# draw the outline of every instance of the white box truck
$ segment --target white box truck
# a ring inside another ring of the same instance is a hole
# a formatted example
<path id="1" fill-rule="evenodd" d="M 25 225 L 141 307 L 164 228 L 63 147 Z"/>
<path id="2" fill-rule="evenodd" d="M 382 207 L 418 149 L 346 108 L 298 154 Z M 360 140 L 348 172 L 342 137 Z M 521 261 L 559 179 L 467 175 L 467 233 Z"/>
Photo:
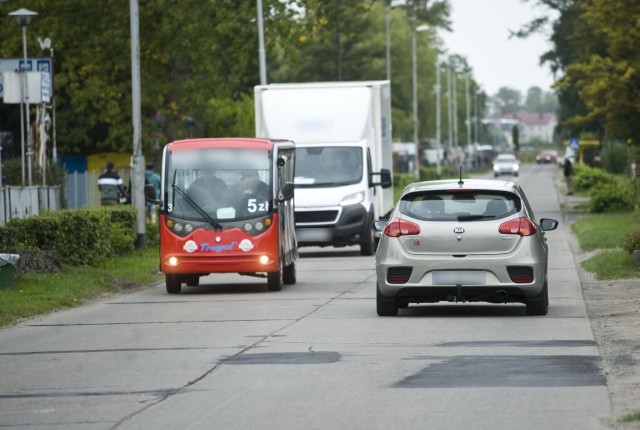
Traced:
<path id="1" fill-rule="evenodd" d="M 256 137 L 290 139 L 296 143 L 295 192 L 294 200 L 296 235 L 299 246 L 335 246 L 360 245 L 361 255 L 373 255 L 377 239 L 372 225 L 374 221 L 384 217 L 393 209 L 393 192 L 391 186 L 392 153 L 391 134 L 391 98 L 389 81 L 363 81 L 359 82 L 337 82 L 272 84 L 255 87 L 255 105 Z"/>

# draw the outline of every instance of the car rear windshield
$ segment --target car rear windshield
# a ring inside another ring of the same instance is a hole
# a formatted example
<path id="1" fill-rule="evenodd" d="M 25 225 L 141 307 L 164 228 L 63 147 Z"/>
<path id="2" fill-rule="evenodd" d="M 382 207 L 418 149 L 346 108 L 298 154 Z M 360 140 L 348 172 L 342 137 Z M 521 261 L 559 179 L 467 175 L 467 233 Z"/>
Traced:
<path id="1" fill-rule="evenodd" d="M 401 213 L 420 220 L 437 221 L 478 221 L 499 219 L 507 217 L 521 211 L 521 199 L 516 195 L 511 193 L 485 190 L 447 190 L 411 193 L 403 196 L 399 204 L 399 209 Z"/>

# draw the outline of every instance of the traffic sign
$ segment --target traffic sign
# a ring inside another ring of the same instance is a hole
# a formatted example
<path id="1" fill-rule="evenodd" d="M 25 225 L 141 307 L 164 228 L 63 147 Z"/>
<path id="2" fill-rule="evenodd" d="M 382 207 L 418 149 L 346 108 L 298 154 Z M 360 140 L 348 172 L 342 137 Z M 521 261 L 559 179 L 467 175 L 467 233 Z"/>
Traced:
<path id="1" fill-rule="evenodd" d="M 579 149 L 580 143 L 578 138 L 570 138 L 569 141 L 569 148 L 570 148 L 575 151 L 576 151 Z"/>
<path id="2" fill-rule="evenodd" d="M 3 72 L 11 72 L 21 70 L 24 65 L 24 59 L 16 58 L 0 58 L 0 99 L 4 94 L 4 81 Z M 51 58 L 44 57 L 42 58 L 27 58 L 27 70 L 31 71 L 48 72 L 51 77 L 53 71 Z M 52 95 L 52 87 L 50 92 Z"/>

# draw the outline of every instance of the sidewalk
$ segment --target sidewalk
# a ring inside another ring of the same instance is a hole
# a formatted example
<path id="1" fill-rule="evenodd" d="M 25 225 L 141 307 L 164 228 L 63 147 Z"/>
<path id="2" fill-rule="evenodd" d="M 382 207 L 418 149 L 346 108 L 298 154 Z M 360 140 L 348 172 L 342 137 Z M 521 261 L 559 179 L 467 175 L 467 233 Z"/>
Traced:
<path id="1" fill-rule="evenodd" d="M 569 245 L 573 253 L 590 321 L 599 352 L 602 358 L 603 372 L 606 378 L 612 409 L 609 425 L 614 429 L 640 429 L 640 421 L 625 424 L 619 421 L 626 415 L 640 412 L 640 279 L 599 281 L 594 278 L 593 274 L 582 269 L 581 263 L 596 253 L 582 251 L 575 236 L 569 235 Z M 554 173 L 554 183 L 556 187 L 559 204 L 563 215 L 563 222 L 570 226 L 588 207 L 589 198 L 566 194 L 566 185 L 560 169 Z"/>

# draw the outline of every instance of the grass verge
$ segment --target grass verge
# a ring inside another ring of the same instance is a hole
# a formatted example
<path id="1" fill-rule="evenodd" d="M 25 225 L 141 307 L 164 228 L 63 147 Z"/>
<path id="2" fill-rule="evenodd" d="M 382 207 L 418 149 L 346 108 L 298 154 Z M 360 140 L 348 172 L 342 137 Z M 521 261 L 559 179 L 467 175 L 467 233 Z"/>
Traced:
<path id="1" fill-rule="evenodd" d="M 586 251 L 603 250 L 582 264 L 584 269 L 593 273 L 597 280 L 627 279 L 640 277 L 640 267 L 634 263 L 632 255 L 620 248 L 624 241 L 625 236 L 639 223 L 637 213 L 625 213 L 621 214 L 595 215 L 584 216 L 572 224 L 572 229 L 579 241 L 581 249 Z"/>
<path id="2" fill-rule="evenodd" d="M 148 248 L 113 258 L 92 267 L 76 267 L 66 266 L 56 273 L 32 273 L 16 275 L 15 283 L 10 287 L 0 289 L 0 327 L 10 325 L 21 319 L 79 305 L 101 295 L 156 282 L 162 279 L 158 271 L 159 252 L 157 248 Z"/>
<path id="3" fill-rule="evenodd" d="M 624 241 L 625 236 L 634 226 L 638 224 L 638 215 L 631 213 L 623 213 L 625 214 L 591 215 L 582 217 L 572 224 L 572 229 L 578 239 L 583 250 L 588 251 L 600 248 L 609 249 L 620 247 Z"/>
<path id="4" fill-rule="evenodd" d="M 631 422 L 640 421 L 640 411 L 639 411 L 632 413 L 625 416 L 622 420 L 624 422 Z"/>

